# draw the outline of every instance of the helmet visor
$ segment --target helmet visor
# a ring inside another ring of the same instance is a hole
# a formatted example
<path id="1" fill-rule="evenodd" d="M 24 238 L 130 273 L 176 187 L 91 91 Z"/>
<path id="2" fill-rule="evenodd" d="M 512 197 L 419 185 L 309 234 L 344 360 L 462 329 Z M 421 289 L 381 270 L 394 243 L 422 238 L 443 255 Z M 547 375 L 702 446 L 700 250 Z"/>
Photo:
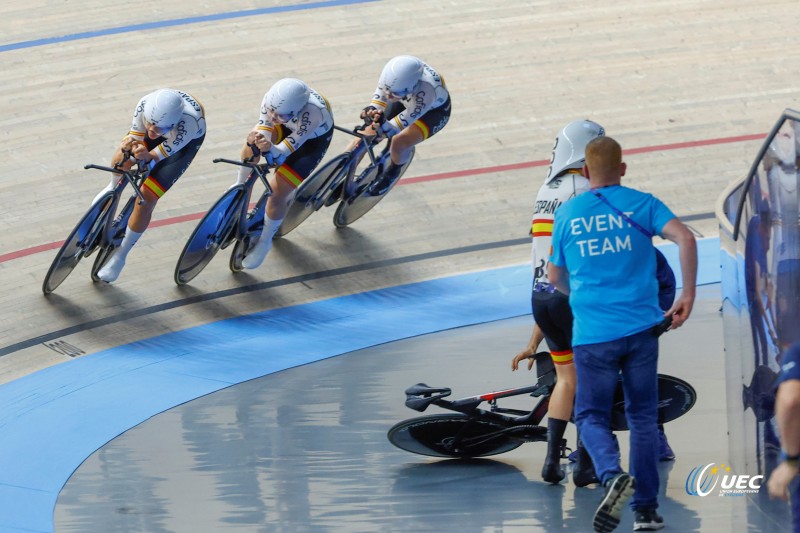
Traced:
<path id="1" fill-rule="evenodd" d="M 392 99 L 399 99 L 397 100 L 404 98 L 410 93 L 410 89 L 405 89 L 401 90 L 388 90 L 387 92 L 387 96 Z"/>
<path id="2" fill-rule="evenodd" d="M 165 136 L 170 132 L 172 128 L 164 127 L 160 127 L 144 119 L 144 123 L 147 130 L 152 132 L 160 136 Z"/>
<path id="3" fill-rule="evenodd" d="M 267 114 L 268 119 L 274 124 L 283 124 L 287 123 L 293 119 L 294 115 L 293 113 L 283 114 L 279 113 L 274 109 L 270 109 Z"/>

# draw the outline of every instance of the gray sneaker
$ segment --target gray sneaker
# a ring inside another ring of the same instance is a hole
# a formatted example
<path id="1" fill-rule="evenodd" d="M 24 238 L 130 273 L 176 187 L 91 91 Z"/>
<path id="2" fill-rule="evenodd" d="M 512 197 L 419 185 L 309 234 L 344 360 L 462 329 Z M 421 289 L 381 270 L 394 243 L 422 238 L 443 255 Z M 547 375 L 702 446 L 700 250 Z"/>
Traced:
<path id="1" fill-rule="evenodd" d="M 605 484 L 606 488 L 605 496 L 595 513 L 593 522 L 594 530 L 599 533 L 611 533 L 619 524 L 622 511 L 626 503 L 632 496 L 634 492 L 635 482 L 634 478 L 625 472 L 616 475 Z"/>

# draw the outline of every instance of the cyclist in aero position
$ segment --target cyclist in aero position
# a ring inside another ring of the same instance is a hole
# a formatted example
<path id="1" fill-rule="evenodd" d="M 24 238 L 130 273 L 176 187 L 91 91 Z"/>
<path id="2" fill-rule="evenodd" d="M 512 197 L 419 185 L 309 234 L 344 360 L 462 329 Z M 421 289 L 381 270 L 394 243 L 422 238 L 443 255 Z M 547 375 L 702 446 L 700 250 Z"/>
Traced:
<path id="1" fill-rule="evenodd" d="M 268 177 L 273 193 L 267 201 L 263 231 L 255 246 L 242 261 L 243 268 L 254 269 L 261 265 L 272 247 L 272 240 L 286 215 L 291 194 L 315 168 L 324 157 L 333 135 L 333 115 L 329 104 L 323 96 L 306 85 L 303 81 L 293 78 L 284 78 L 275 83 L 263 97 L 259 122 L 248 134 L 241 155 L 242 159 L 258 163 L 261 154 L 265 155 L 268 164 L 276 168 L 275 173 Z M 251 170 L 241 166 L 236 184 L 245 183 Z"/>
<path id="2" fill-rule="evenodd" d="M 549 172 L 536 197 L 531 227 L 533 279 L 532 307 L 535 324 L 529 344 L 512 360 L 512 370 L 517 370 L 520 361 L 528 359 L 528 369 L 532 368 L 535 354 L 542 339 L 546 339 L 556 371 L 557 378 L 548 409 L 548 449 L 542 472 L 543 481 L 557 484 L 566 476 L 559 463 L 561 441 L 572 412 L 577 382 L 572 349 L 572 329 L 573 317 L 567 296 L 555 290 L 547 279 L 547 262 L 550 254 L 554 213 L 559 206 L 568 200 L 589 190 L 589 180 L 582 175 L 586 143 L 605 134 L 603 126 L 588 120 L 579 120 L 567 124 L 556 138 Z M 676 290 L 675 276 L 663 255 L 657 250 L 657 279 L 659 286 L 659 304 L 665 311 L 672 306 Z M 573 481 L 578 487 L 598 482 L 591 459 L 579 438 L 578 440 L 575 467 L 573 471 Z M 673 460 L 674 456 L 660 425 L 660 460 Z"/>
<path id="3" fill-rule="evenodd" d="M 105 266 L 98 271 L 98 278 L 109 283 L 115 281 L 123 268 L 128 254 L 149 225 L 154 208 L 159 199 L 167 192 L 187 169 L 203 142 L 206 131 L 204 110 L 201 104 L 188 93 L 171 89 L 160 89 L 143 97 L 136 106 L 130 131 L 122 140 L 112 159 L 112 166 L 120 165 L 126 171 L 135 163 L 131 158 L 123 162 L 123 154 L 130 153 L 134 158 L 149 163 L 151 170 L 141 189 L 144 199 L 143 203 L 136 203 L 120 247 L 115 250 Z M 95 197 L 95 201 L 116 186 L 122 176 L 114 174 L 110 184 Z"/>
<path id="4" fill-rule="evenodd" d="M 411 158 L 413 147 L 433 136 L 446 126 L 451 113 L 451 99 L 443 78 L 431 66 L 414 56 L 403 55 L 392 58 L 384 67 L 370 103 L 361 113 L 361 119 L 371 118 L 373 122 L 363 133 L 367 135 L 374 134 L 391 138 L 390 164 L 383 174 L 386 186 L 390 184 L 398 178 L 402 166 Z M 356 140 L 352 146 L 361 141 Z"/>

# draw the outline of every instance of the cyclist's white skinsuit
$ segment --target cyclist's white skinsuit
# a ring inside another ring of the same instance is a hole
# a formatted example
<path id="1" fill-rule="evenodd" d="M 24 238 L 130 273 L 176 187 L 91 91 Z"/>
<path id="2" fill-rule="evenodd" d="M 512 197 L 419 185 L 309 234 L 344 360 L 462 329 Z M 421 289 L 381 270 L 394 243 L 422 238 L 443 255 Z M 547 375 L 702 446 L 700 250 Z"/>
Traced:
<path id="1" fill-rule="evenodd" d="M 206 132 L 206 126 L 203 107 L 199 102 L 190 95 L 181 91 L 175 91 L 183 98 L 183 114 L 179 122 L 169 133 L 165 135 L 165 139 L 156 149 L 155 163 L 164 159 L 177 152 L 192 140 L 202 137 Z M 143 142 L 147 133 L 144 121 L 144 107 L 147 99 L 155 96 L 155 92 L 142 97 L 135 109 L 130 130 L 128 135 L 137 141 Z"/>
<path id="2" fill-rule="evenodd" d="M 406 108 L 396 116 L 384 123 L 381 127 L 383 133 L 390 137 L 411 125 L 427 112 L 444 104 L 449 98 L 449 93 L 442 77 L 428 64 L 424 64 L 423 72 L 420 81 L 412 92 L 397 101 Z M 388 96 L 389 91 L 380 81 L 369 104 L 379 110 L 384 111 L 390 103 Z M 425 138 L 429 137 L 429 132 L 423 131 Z"/>
<path id="3" fill-rule="evenodd" d="M 291 132 L 281 142 L 272 145 L 268 153 L 278 167 L 289 155 L 298 149 L 305 142 L 325 134 L 333 127 L 333 115 L 329 103 L 321 94 L 309 88 L 310 92 L 309 101 L 292 120 L 282 125 Z M 267 140 L 272 141 L 276 127 L 269 118 L 267 112 L 266 93 L 261 105 L 261 113 L 260 118 L 253 131 L 262 134 Z"/>
<path id="4" fill-rule="evenodd" d="M 566 172 L 542 185 L 537 194 L 532 220 L 531 232 L 532 238 L 532 262 L 534 287 L 548 290 L 550 286 L 547 276 L 547 268 L 551 251 L 553 222 L 556 209 L 562 204 L 572 198 L 590 189 L 588 179 L 583 176 L 576 170 L 569 170 Z"/>

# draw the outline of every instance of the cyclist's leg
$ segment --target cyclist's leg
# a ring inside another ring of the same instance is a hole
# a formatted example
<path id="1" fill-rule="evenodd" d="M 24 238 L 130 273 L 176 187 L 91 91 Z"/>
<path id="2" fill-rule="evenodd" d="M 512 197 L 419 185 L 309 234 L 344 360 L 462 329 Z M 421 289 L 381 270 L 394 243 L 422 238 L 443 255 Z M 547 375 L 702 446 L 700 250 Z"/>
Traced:
<path id="1" fill-rule="evenodd" d="M 433 136 L 444 128 L 449 120 L 451 112 L 451 104 L 449 98 L 443 105 L 427 112 L 413 123 L 392 137 L 392 141 L 390 153 L 390 163 L 384 174 L 385 178 L 389 180 L 397 178 L 404 164 L 408 162 L 412 155 L 414 147 Z"/>
<path id="2" fill-rule="evenodd" d="M 264 226 L 261 236 L 253 248 L 242 261 L 242 266 L 247 269 L 254 269 L 261 265 L 272 247 L 272 241 L 282 222 L 288 210 L 292 193 L 313 171 L 323 158 L 331 141 L 333 134 L 332 127 L 327 133 L 305 142 L 282 163 L 268 179 L 272 190 L 272 194 L 267 201 L 264 220 Z"/>
<path id="3" fill-rule="evenodd" d="M 548 450 L 542 470 L 542 477 L 546 482 L 559 483 L 566 475 L 560 466 L 561 444 L 566 427 L 571 416 L 577 380 L 575 370 L 571 343 L 573 318 L 567 297 L 557 292 L 534 292 L 532 298 L 534 318 L 544 334 L 554 363 L 557 377 L 556 384 L 550 398 L 548 409 Z"/>
<path id="4" fill-rule="evenodd" d="M 99 270 L 97 274 L 98 278 L 108 283 L 115 281 L 123 269 L 128 254 L 147 228 L 151 220 L 153 211 L 158 201 L 177 181 L 187 169 L 202 144 L 204 137 L 192 141 L 176 154 L 157 163 L 140 188 L 145 202 L 135 202 L 133 211 L 130 217 L 126 231 L 120 246 L 116 249 L 104 267 Z"/>

